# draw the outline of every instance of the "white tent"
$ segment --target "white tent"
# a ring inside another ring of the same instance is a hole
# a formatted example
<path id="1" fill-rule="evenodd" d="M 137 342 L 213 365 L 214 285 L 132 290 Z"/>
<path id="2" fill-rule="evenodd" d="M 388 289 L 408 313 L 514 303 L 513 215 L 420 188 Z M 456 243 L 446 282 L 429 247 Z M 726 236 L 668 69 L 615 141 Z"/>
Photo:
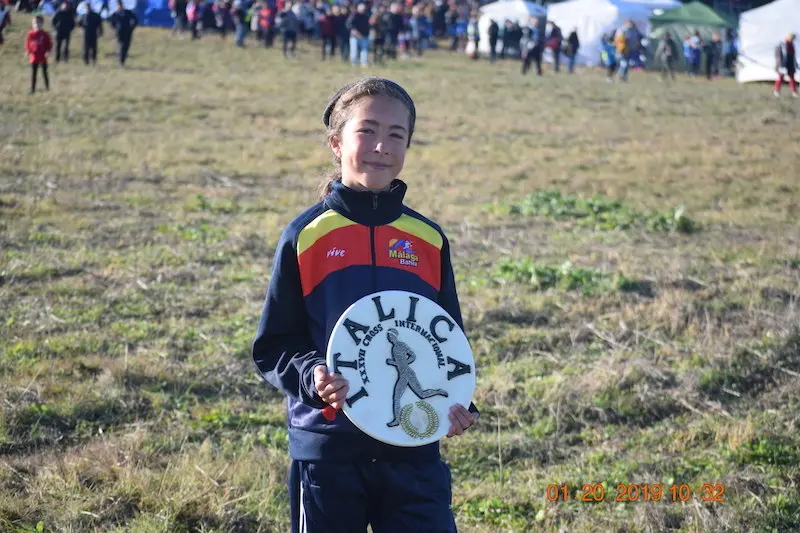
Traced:
<path id="1" fill-rule="evenodd" d="M 521 25 L 527 24 L 530 17 L 546 17 L 548 11 L 542 6 L 529 1 L 521 0 L 499 0 L 482 7 L 478 25 L 480 37 L 479 46 L 479 53 L 486 54 L 490 54 L 490 49 L 488 35 L 488 30 L 491 20 L 494 19 L 501 28 L 506 20 L 516 21 Z"/>
<path id="2" fill-rule="evenodd" d="M 739 66 L 737 70 L 737 81 L 741 82 L 760 81 L 774 81 L 776 77 L 776 71 L 775 50 L 778 45 L 789 33 L 794 32 L 800 35 L 800 2 L 796 0 L 776 0 L 767 5 L 742 13 L 740 17 L 739 28 L 740 47 L 738 56 Z M 794 77 L 800 82 L 800 71 Z"/>
<path id="3" fill-rule="evenodd" d="M 631 19 L 643 35 L 649 34 L 649 20 L 657 10 L 667 10 L 681 5 L 678 0 L 570 0 L 565 2 L 550 5 L 548 11 L 548 20 L 552 21 L 560 27 L 565 39 L 573 29 L 577 29 L 580 45 L 576 63 L 584 65 L 599 65 L 602 49 L 602 36 L 612 34 L 618 29 L 623 27 L 626 20 Z M 790 2 L 798 0 L 786 0 Z"/>

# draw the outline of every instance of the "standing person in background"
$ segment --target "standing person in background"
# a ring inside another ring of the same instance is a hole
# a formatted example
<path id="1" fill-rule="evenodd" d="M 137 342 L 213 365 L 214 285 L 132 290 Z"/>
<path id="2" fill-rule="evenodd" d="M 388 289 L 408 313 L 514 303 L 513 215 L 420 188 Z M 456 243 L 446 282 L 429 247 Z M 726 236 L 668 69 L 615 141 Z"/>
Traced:
<path id="1" fill-rule="evenodd" d="M 102 19 L 99 14 L 93 11 L 90 2 L 86 2 L 86 13 L 80 17 L 79 24 L 83 29 L 84 33 L 83 52 L 83 60 L 87 66 L 91 60 L 92 64 L 96 65 L 97 60 L 98 38 L 103 35 L 102 23 Z"/>
<path id="2" fill-rule="evenodd" d="M 222 39 L 225 40 L 229 29 L 226 23 L 226 12 L 228 7 L 225 2 L 225 0 L 211 0 L 210 8 L 213 16 L 214 26 Z"/>
<path id="3" fill-rule="evenodd" d="M 521 50 L 523 54 L 522 74 L 526 75 L 532 62 L 536 62 L 536 72 L 538 76 L 542 75 L 541 63 L 542 53 L 542 44 L 540 36 L 539 21 L 538 17 L 532 17 L 529 21 L 528 25 L 523 29 L 523 37 L 520 42 Z"/>
<path id="4" fill-rule="evenodd" d="M 547 21 L 547 28 L 545 40 L 546 46 L 551 49 L 553 55 L 554 67 L 555 72 L 560 72 L 560 60 L 563 37 L 560 27 L 551 21 Z"/>
<path id="5" fill-rule="evenodd" d="M 624 82 L 627 82 L 627 78 L 630 65 L 629 59 L 630 49 L 627 36 L 625 31 L 621 29 L 618 29 L 614 38 L 614 43 L 616 50 L 616 57 L 619 68 L 619 79 Z"/>
<path id="6" fill-rule="evenodd" d="M 480 36 L 478 23 L 479 17 L 479 12 L 475 11 L 471 14 L 467 27 L 468 47 L 472 50 L 470 55 L 473 60 L 479 60 L 479 53 L 478 48 L 480 40 Z"/>
<path id="7" fill-rule="evenodd" d="M 271 3 L 263 2 L 258 17 L 258 22 L 264 41 L 265 47 L 270 48 L 272 47 L 274 42 L 275 8 Z"/>
<path id="8" fill-rule="evenodd" d="M 691 39 L 689 35 L 685 35 L 682 45 L 683 52 L 684 66 L 684 72 L 687 76 L 691 75 Z"/>
<path id="9" fill-rule="evenodd" d="M 328 7 L 320 18 L 320 32 L 322 39 L 322 60 L 324 61 L 327 57 L 334 58 L 336 51 L 336 38 L 337 34 L 336 17 L 334 14 L 334 10 L 338 11 L 338 6 L 332 7 L 334 8 Z"/>
<path id="10" fill-rule="evenodd" d="M 412 43 L 410 27 L 408 23 L 410 15 L 401 9 L 400 27 L 401 29 L 398 35 L 398 45 L 402 55 L 400 56 L 404 59 L 410 59 L 410 51 Z"/>
<path id="11" fill-rule="evenodd" d="M 640 67 L 644 65 L 644 56 L 642 53 L 642 43 L 643 35 L 638 29 L 632 19 L 626 20 L 624 29 L 628 47 L 627 57 L 629 70 L 634 67 Z"/>
<path id="12" fill-rule="evenodd" d="M 719 34 L 714 33 L 710 42 L 705 45 L 705 64 L 706 76 L 709 81 L 719 74 L 719 62 L 721 55 L 721 43 Z"/>
<path id="13" fill-rule="evenodd" d="M 358 66 L 359 60 L 362 67 L 368 67 L 369 42 L 370 22 L 367 12 L 367 6 L 363 3 L 359 3 L 355 13 L 351 14 L 347 22 L 347 26 L 350 33 L 350 58 L 353 66 Z"/>
<path id="14" fill-rule="evenodd" d="M 284 10 L 279 15 L 276 21 L 277 25 L 280 30 L 282 38 L 282 47 L 284 58 L 294 57 L 297 41 L 297 33 L 299 25 L 299 21 L 293 10 L 293 6 L 291 1 L 287 1 L 284 6 Z"/>
<path id="15" fill-rule="evenodd" d="M 447 34 L 451 39 L 450 50 L 455 52 L 458 48 L 457 25 L 458 13 L 455 4 L 450 4 L 446 13 L 446 26 Z"/>
<path id="16" fill-rule="evenodd" d="M 678 55 L 678 50 L 677 45 L 673 39 L 670 32 L 666 32 L 658 46 L 655 53 L 655 57 L 661 64 L 661 73 L 662 81 L 667 79 L 668 75 L 674 82 L 676 78 L 675 71 L 675 65 Z"/>
<path id="17" fill-rule="evenodd" d="M 775 84 L 773 93 L 776 98 L 780 96 L 784 73 L 788 78 L 790 88 L 793 97 L 798 98 L 798 92 L 795 79 L 795 74 L 798 69 L 798 61 L 794 41 L 797 35 L 793 32 L 787 36 L 785 40 L 776 47 L 775 52 L 777 78 Z"/>
<path id="18" fill-rule="evenodd" d="M 318 0 L 313 10 L 314 18 L 314 39 L 319 39 L 322 37 L 321 30 L 321 21 L 323 17 L 330 8 L 330 4 L 321 0 Z"/>
<path id="19" fill-rule="evenodd" d="M 47 58 L 52 48 L 52 41 L 50 36 L 46 31 L 42 29 L 43 21 L 43 16 L 35 16 L 32 22 L 32 28 L 28 33 L 26 39 L 26 52 L 28 55 L 32 71 L 31 76 L 31 86 L 29 94 L 34 94 L 36 89 L 37 75 L 37 71 L 41 68 L 45 84 L 45 89 L 49 91 L 49 81 L 47 69 Z"/>
<path id="20" fill-rule="evenodd" d="M 733 34 L 732 30 L 728 28 L 725 31 L 722 48 L 723 66 L 723 76 L 733 76 L 733 71 L 734 58 L 733 49 Z"/>
<path id="21" fill-rule="evenodd" d="M 11 22 L 11 7 L 4 2 L 0 0 L 0 46 L 4 43 L 3 31 Z"/>
<path id="22" fill-rule="evenodd" d="M 303 6 L 303 23 L 306 33 L 307 42 L 311 44 L 315 36 L 316 18 L 316 10 L 314 5 L 308 0 L 303 0 L 302 4 Z"/>
<path id="23" fill-rule="evenodd" d="M 241 0 L 235 0 L 230 13 L 235 27 L 235 46 L 243 48 L 249 25 L 248 12 Z"/>
<path id="24" fill-rule="evenodd" d="M 447 23 L 446 18 L 448 9 L 448 5 L 442 0 L 436 0 L 433 9 L 432 21 L 433 25 L 433 33 L 436 38 L 443 38 L 447 32 Z"/>
<path id="25" fill-rule="evenodd" d="M 346 63 L 350 58 L 350 50 L 349 46 L 350 32 L 347 23 L 349 16 L 349 7 L 343 6 L 334 6 L 335 21 L 340 52 L 341 60 Z"/>
<path id="26" fill-rule="evenodd" d="M 60 62 L 62 58 L 62 50 L 63 52 L 63 60 L 68 63 L 69 55 L 69 47 L 71 34 L 75 27 L 75 16 L 68 2 L 65 1 L 61 3 L 59 10 L 54 16 L 52 20 L 52 25 L 56 34 L 56 63 Z"/>
<path id="27" fill-rule="evenodd" d="M 580 42 L 577 33 L 577 28 L 573 28 L 567 39 L 567 45 L 566 54 L 568 61 L 568 73 L 573 74 L 577 56 L 578 50 L 580 46 Z"/>
<path id="28" fill-rule="evenodd" d="M 499 26 L 495 20 L 491 18 L 488 30 L 488 36 L 490 51 L 490 62 L 494 63 L 497 58 L 497 46 L 499 38 Z"/>
<path id="29" fill-rule="evenodd" d="M 373 64 L 383 64 L 383 60 L 385 52 L 385 45 L 387 36 L 386 25 L 384 18 L 385 12 L 383 6 L 379 6 L 372 15 L 369 20 L 370 27 L 369 32 L 369 38 L 370 46 L 373 52 Z"/>
<path id="30" fill-rule="evenodd" d="M 696 31 L 694 35 L 690 37 L 689 41 L 690 47 L 690 71 L 691 75 L 695 76 L 699 75 L 701 62 L 702 58 L 703 42 L 698 31 Z"/>
<path id="31" fill-rule="evenodd" d="M 504 23 L 500 28 L 500 31 L 498 37 L 500 41 L 501 45 L 501 49 L 499 55 L 501 59 L 505 59 L 507 55 L 510 55 L 512 37 L 513 29 L 511 20 L 506 19 Z"/>
<path id="32" fill-rule="evenodd" d="M 386 51 L 388 56 L 393 59 L 397 59 L 397 50 L 399 46 L 400 33 L 404 31 L 404 18 L 402 12 L 402 8 L 401 4 L 397 2 L 393 2 L 390 6 L 389 12 L 385 14 L 387 34 L 386 37 Z"/>
<path id="33" fill-rule="evenodd" d="M 138 20 L 135 14 L 131 10 L 124 8 L 123 4 L 120 0 L 117 5 L 117 10 L 112 16 L 110 20 L 111 26 L 115 29 L 119 51 L 119 61 L 121 66 L 125 65 L 134 30 L 138 24 Z"/>
<path id="34" fill-rule="evenodd" d="M 192 40 L 200 39 L 201 34 L 201 19 L 203 10 L 203 0 L 189 0 L 186 9 L 186 16 L 191 32 Z"/>
<path id="35" fill-rule="evenodd" d="M 253 33 L 257 42 L 265 43 L 265 34 L 263 26 L 262 28 L 261 18 L 267 4 L 262 0 L 258 0 L 253 3 L 248 11 L 249 22 L 248 26 L 251 33 Z"/>
<path id="36" fill-rule="evenodd" d="M 612 83 L 617 66 L 616 53 L 616 47 L 614 42 L 614 38 L 606 35 L 603 35 L 601 42 L 603 47 L 601 54 L 603 64 L 605 65 L 607 73 L 607 82 Z"/>
<path id="37" fill-rule="evenodd" d="M 169 6 L 173 20 L 173 26 L 171 32 L 173 36 L 177 33 L 183 34 L 186 29 L 188 23 L 186 14 L 187 2 L 186 0 L 169 0 Z"/>
<path id="38" fill-rule="evenodd" d="M 420 5 L 415 5 L 412 9 L 412 15 L 409 19 L 409 25 L 412 41 L 418 56 L 422 56 L 428 44 L 428 40 L 431 33 L 429 20 L 425 13 Z"/>
<path id="39" fill-rule="evenodd" d="M 306 37 L 309 43 L 310 43 L 312 39 L 314 22 L 313 15 L 313 8 L 308 4 L 307 0 L 300 0 L 296 2 L 295 1 L 292 9 L 298 20 L 298 32 L 302 31 Z"/>

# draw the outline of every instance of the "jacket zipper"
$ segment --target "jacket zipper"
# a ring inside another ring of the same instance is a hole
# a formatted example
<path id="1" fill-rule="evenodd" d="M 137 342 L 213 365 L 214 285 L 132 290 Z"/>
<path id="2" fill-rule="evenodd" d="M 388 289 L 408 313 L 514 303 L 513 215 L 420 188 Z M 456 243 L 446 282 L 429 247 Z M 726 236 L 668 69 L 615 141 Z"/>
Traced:
<path id="1" fill-rule="evenodd" d="M 375 236 L 375 225 L 370 225 L 370 243 L 371 249 L 372 271 L 372 292 L 377 292 L 377 264 L 376 259 Z M 378 195 L 373 192 L 373 210 L 377 210 L 378 206 Z"/>

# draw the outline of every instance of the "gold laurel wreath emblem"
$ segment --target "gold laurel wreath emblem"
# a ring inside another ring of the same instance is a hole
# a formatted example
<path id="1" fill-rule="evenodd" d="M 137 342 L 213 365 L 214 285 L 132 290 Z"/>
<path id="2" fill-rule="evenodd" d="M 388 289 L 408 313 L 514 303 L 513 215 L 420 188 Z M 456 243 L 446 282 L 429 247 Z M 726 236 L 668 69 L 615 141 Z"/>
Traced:
<path id="1" fill-rule="evenodd" d="M 439 426 L 439 416 L 433 407 L 428 403 L 424 401 L 417 401 L 415 404 L 411 403 L 402 407 L 400 414 L 400 425 L 406 434 L 415 439 L 424 439 L 433 435 L 437 430 Z M 414 405 L 415 405 L 424 411 L 428 418 L 428 423 L 424 431 L 420 432 L 417 428 L 412 425 L 410 420 Z"/>

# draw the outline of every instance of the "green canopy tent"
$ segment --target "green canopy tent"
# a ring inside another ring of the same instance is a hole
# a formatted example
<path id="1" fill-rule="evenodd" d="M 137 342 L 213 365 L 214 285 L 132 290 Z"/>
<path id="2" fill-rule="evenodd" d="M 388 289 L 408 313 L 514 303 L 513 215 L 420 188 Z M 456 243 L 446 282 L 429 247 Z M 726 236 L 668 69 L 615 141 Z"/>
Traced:
<path id="1" fill-rule="evenodd" d="M 718 13 L 701 2 L 692 2 L 651 17 L 649 39 L 660 40 L 666 32 L 670 32 L 675 40 L 680 42 L 688 35 L 693 35 L 697 30 L 701 37 L 704 41 L 710 41 L 713 33 L 722 33 L 725 28 L 732 28 L 736 26 L 736 22 Z"/>
<path id="2" fill-rule="evenodd" d="M 701 2 L 692 2 L 666 11 L 650 18 L 649 22 L 650 26 L 649 35 L 648 54 L 651 58 L 666 33 L 670 33 L 678 48 L 681 58 L 684 38 L 697 32 L 705 43 L 710 42 L 714 33 L 718 33 L 724 41 L 725 28 L 735 28 L 737 23 L 734 19 L 723 16 Z"/>

